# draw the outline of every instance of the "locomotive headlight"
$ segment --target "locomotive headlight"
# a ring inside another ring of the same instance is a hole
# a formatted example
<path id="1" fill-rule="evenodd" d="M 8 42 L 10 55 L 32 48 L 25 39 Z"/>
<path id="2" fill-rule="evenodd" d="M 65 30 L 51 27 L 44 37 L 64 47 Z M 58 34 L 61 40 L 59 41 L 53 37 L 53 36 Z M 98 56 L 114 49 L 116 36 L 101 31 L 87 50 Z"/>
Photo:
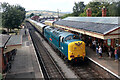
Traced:
<path id="1" fill-rule="evenodd" d="M 83 52 L 83 56 L 85 56 L 85 52 Z"/>

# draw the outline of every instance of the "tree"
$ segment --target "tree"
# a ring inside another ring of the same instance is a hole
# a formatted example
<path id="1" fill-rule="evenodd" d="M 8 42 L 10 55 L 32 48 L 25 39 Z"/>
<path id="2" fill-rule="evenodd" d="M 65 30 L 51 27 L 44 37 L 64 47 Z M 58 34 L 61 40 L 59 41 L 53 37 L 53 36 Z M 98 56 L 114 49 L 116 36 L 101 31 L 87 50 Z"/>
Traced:
<path id="1" fill-rule="evenodd" d="M 19 28 L 19 27 L 24 20 L 25 19 L 25 15 L 26 13 L 24 8 L 19 5 L 10 5 L 7 3 L 2 3 L 3 12 L 2 13 L 2 25 L 3 27 L 8 29 L 8 33 L 9 31 L 10 30 L 15 28 Z"/>
<path id="2" fill-rule="evenodd" d="M 31 13 L 30 15 L 30 19 L 33 15 L 34 17 L 34 13 Z"/>
<path id="3" fill-rule="evenodd" d="M 120 8 L 120 0 L 93 0 L 93 2 L 99 2 L 104 6 L 106 7 L 107 11 L 107 16 L 120 16 L 120 10 L 119 12 Z"/>
<path id="4" fill-rule="evenodd" d="M 40 13 L 38 16 L 42 16 Z"/>
<path id="5" fill-rule="evenodd" d="M 75 6 L 73 8 L 73 14 L 74 16 L 78 16 L 82 13 L 84 12 L 84 8 L 85 8 L 84 2 L 80 2 L 76 3 L 75 1 Z"/>
<path id="6" fill-rule="evenodd" d="M 73 13 L 64 15 L 62 18 L 64 18 L 70 16 L 87 16 L 86 11 L 88 8 L 91 8 L 92 12 L 92 16 L 99 17 L 97 16 L 101 17 L 102 15 L 102 11 L 103 5 L 105 7 L 107 11 L 106 16 L 120 16 L 120 0 L 92 0 L 92 2 L 90 2 L 86 5 L 83 5 L 85 4 L 81 2 L 75 3 L 75 6 L 73 8 Z"/>
<path id="7" fill-rule="evenodd" d="M 70 16 L 74 16 L 72 12 L 71 14 L 66 14 L 60 18 L 62 18 L 62 19 Z"/>
<path id="8" fill-rule="evenodd" d="M 92 0 L 92 2 L 107 2 L 108 3 L 119 2 L 120 0 Z"/>
<path id="9" fill-rule="evenodd" d="M 86 14 L 86 10 L 89 8 L 91 8 L 92 12 L 92 16 L 102 16 L 102 9 L 104 5 L 106 9 L 107 7 L 107 17 L 109 15 L 108 10 L 109 3 L 107 2 L 91 2 L 87 4 L 84 10 L 84 13 L 80 14 L 80 16 L 88 16 Z"/>
<path id="10" fill-rule="evenodd" d="M 108 8 L 109 16 L 120 16 L 120 1 L 118 2 L 114 2 L 111 4 L 110 5 Z"/>

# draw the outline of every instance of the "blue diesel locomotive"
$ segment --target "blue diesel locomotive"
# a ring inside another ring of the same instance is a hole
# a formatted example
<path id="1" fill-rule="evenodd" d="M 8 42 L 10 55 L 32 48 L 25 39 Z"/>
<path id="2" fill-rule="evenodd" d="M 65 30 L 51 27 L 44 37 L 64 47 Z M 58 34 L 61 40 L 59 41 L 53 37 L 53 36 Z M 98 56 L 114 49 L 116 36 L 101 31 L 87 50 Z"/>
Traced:
<path id="1" fill-rule="evenodd" d="M 45 26 L 45 25 L 41 27 L 41 25 L 38 25 L 42 23 L 39 23 L 37 26 L 37 28 L 36 25 L 33 20 L 29 20 L 30 23 L 33 24 L 38 30 L 38 32 L 39 30 L 41 34 L 42 33 L 44 37 L 48 40 L 48 42 L 52 44 L 54 47 L 55 48 L 60 51 L 62 55 L 64 55 L 65 58 L 70 61 L 76 61 L 83 60 L 83 62 L 86 55 L 85 50 L 85 44 L 84 42 L 80 40 L 78 36 L 69 32 L 64 31 L 54 27 L 49 26 Z M 42 30 L 40 29 L 43 28 Z"/>

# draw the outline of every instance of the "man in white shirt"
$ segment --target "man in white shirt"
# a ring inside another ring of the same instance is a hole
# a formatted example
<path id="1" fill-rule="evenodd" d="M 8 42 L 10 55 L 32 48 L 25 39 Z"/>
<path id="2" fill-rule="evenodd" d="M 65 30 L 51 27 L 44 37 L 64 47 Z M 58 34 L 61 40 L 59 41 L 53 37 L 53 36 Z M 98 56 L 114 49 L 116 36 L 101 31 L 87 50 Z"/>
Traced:
<path id="1" fill-rule="evenodd" d="M 98 57 L 101 58 L 102 58 L 102 49 L 100 45 L 98 51 L 100 56 Z"/>

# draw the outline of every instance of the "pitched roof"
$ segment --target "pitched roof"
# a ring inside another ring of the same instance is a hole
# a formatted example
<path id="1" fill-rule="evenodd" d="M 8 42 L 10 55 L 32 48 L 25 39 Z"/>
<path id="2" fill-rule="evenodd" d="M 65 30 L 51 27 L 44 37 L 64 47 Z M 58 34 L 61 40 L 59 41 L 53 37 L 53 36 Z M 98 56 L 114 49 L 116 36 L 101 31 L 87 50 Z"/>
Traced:
<path id="1" fill-rule="evenodd" d="M 5 46 L 7 42 L 10 37 L 9 35 L 0 34 L 0 47 L 4 47 Z"/>
<path id="2" fill-rule="evenodd" d="M 12 35 L 8 42 L 7 42 L 6 46 L 18 45 L 22 44 L 22 35 Z"/>
<path id="3" fill-rule="evenodd" d="M 87 31 L 94 32 L 102 34 L 104 34 L 104 35 L 108 33 L 112 30 L 114 30 L 118 28 L 120 28 L 119 21 L 120 21 L 118 17 L 97 17 L 99 18 L 95 17 L 69 17 L 67 18 L 66 18 L 60 21 L 55 22 L 55 24 L 65 26 L 79 29 Z"/>
<path id="4" fill-rule="evenodd" d="M 120 24 L 120 17 L 68 17 L 62 20 L 76 21 L 83 22 L 91 22 L 98 23 L 111 24 Z"/>

